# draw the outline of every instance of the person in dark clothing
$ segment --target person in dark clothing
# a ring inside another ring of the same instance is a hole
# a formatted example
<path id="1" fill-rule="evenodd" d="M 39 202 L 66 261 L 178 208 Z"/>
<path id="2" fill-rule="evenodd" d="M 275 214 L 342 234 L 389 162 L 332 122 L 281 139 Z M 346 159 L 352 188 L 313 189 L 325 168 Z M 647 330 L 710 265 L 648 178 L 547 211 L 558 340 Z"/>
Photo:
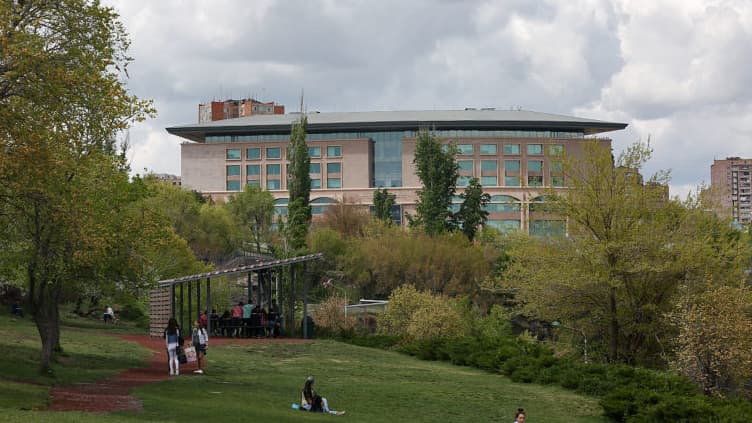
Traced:
<path id="1" fill-rule="evenodd" d="M 318 395 L 312 388 L 314 381 L 313 376 L 309 376 L 306 380 L 301 396 L 301 406 L 303 410 L 314 412 L 322 412 L 335 415 L 341 415 L 345 414 L 345 411 L 337 411 L 329 409 L 327 399 Z"/>

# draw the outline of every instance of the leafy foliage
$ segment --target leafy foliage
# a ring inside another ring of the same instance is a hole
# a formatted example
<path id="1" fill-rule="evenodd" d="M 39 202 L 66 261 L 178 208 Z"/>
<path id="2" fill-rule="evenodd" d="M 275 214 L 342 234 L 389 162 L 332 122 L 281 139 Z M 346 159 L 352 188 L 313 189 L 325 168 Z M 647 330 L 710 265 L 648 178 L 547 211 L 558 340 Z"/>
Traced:
<path id="1" fill-rule="evenodd" d="M 463 336 L 469 333 L 469 328 L 467 320 L 463 318 L 462 303 L 444 295 L 421 292 L 411 285 L 403 285 L 393 291 L 389 298 L 389 305 L 379 320 L 379 333 L 394 335 L 401 335 L 414 340 L 428 340 L 441 337 Z"/>
<path id="2" fill-rule="evenodd" d="M 483 192 L 482 187 L 477 178 L 472 178 L 469 183 L 464 192 L 460 195 L 463 200 L 459 211 L 455 214 L 454 218 L 463 233 L 467 236 L 470 241 L 473 241 L 479 227 L 485 224 L 489 212 L 485 210 L 485 206 L 490 202 L 490 195 Z"/>
<path id="3" fill-rule="evenodd" d="M 285 234 L 287 238 L 287 247 L 294 252 L 302 250 L 305 246 L 306 237 L 311 219 L 310 192 L 311 187 L 310 168 L 310 159 L 305 141 L 307 124 L 307 118 L 304 114 L 298 123 L 293 124 L 288 149 L 289 170 L 288 187 L 290 196 L 289 203 L 288 217 L 285 227 Z"/>
<path id="4" fill-rule="evenodd" d="M 258 187 L 247 185 L 242 193 L 231 196 L 226 205 L 238 227 L 244 228 L 244 233 L 242 238 L 253 243 L 258 253 L 262 253 L 262 244 L 268 244 L 271 239 L 271 233 L 272 221 L 274 210 L 274 197 L 267 191 L 265 191 Z"/>
<path id="5" fill-rule="evenodd" d="M 385 222 L 392 222 L 391 209 L 395 204 L 396 200 L 396 195 L 388 192 L 386 188 L 381 188 L 374 191 L 373 197 L 374 211 L 374 216 L 379 219 Z"/>
<path id="6" fill-rule="evenodd" d="M 351 315 L 345 315 L 344 308 L 347 304 L 345 298 L 336 295 L 332 295 L 320 303 L 312 316 L 316 324 L 317 328 L 323 329 L 324 331 L 336 336 L 340 336 L 354 332 L 357 323 L 356 319 Z"/>
<path id="7" fill-rule="evenodd" d="M 449 229 L 451 213 L 449 209 L 455 191 L 456 182 L 459 175 L 457 162 L 455 162 L 456 148 L 452 145 L 444 146 L 437 138 L 427 131 L 422 131 L 418 134 L 413 163 L 416 167 L 416 173 L 423 187 L 417 192 L 416 216 L 408 216 L 409 226 L 422 228 L 428 235 L 437 235 Z"/>

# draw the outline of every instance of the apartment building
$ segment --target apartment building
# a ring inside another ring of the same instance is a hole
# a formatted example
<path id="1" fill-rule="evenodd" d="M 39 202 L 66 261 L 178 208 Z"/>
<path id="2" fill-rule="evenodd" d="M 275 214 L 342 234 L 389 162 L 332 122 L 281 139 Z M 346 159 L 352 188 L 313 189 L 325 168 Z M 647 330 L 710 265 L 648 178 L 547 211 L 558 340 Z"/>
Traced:
<path id="1" fill-rule="evenodd" d="M 279 105 L 274 102 L 263 102 L 250 98 L 238 100 L 229 99 L 224 101 L 212 101 L 198 106 L 198 123 L 204 123 L 221 120 L 258 115 L 282 114 L 286 113 L 283 105 Z"/>
<path id="2" fill-rule="evenodd" d="M 711 190 L 714 194 L 718 214 L 725 217 L 729 217 L 736 222 L 746 225 L 752 223 L 752 159 L 746 159 L 738 157 L 729 157 L 723 160 L 715 160 L 711 166 Z"/>

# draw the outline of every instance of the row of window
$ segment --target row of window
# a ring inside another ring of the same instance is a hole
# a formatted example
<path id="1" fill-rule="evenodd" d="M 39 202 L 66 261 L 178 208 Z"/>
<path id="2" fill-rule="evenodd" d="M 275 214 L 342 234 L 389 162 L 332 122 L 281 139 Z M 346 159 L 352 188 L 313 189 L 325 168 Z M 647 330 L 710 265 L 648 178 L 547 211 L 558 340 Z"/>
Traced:
<path id="1" fill-rule="evenodd" d="M 331 163 L 326 163 L 327 174 L 335 174 L 342 173 L 342 162 L 333 162 Z M 248 177 L 261 175 L 261 164 L 250 164 L 246 166 L 246 174 Z M 281 164 L 266 164 L 266 175 L 281 175 Z M 226 165 L 226 176 L 241 176 L 241 165 Z M 309 171 L 312 175 L 321 174 L 321 163 L 310 163 L 309 167 Z"/>
<path id="2" fill-rule="evenodd" d="M 583 138 L 585 134 L 581 131 L 568 132 L 560 131 L 505 130 L 436 130 L 430 132 L 435 136 L 449 139 L 470 137 L 491 138 Z M 306 140 L 366 139 L 377 139 L 385 136 L 413 138 L 417 136 L 417 131 L 406 131 L 368 132 L 347 132 L 318 134 L 312 133 L 306 134 Z M 239 135 L 211 135 L 206 137 L 206 143 L 232 142 L 267 141 L 289 141 L 289 133 L 283 134 Z"/>
<path id="3" fill-rule="evenodd" d="M 265 188 L 270 191 L 278 190 L 282 190 L 281 179 L 267 177 Z M 342 178 L 326 177 L 326 189 L 342 189 Z M 226 180 L 226 191 L 241 191 L 241 180 Z M 322 178 L 311 178 L 311 189 L 322 189 Z M 261 186 L 261 179 L 247 179 L 247 185 L 252 186 Z"/>
<path id="4" fill-rule="evenodd" d="M 481 172 L 496 172 L 498 169 L 498 160 L 480 160 Z M 507 173 L 512 172 L 518 173 L 520 170 L 520 160 L 504 160 L 504 169 Z M 459 160 L 457 161 L 459 173 L 468 172 L 473 173 L 474 161 L 470 160 Z M 541 160 L 527 160 L 527 168 L 528 172 L 543 172 L 543 166 L 544 162 Z M 558 161 L 553 161 L 549 163 L 549 171 L 553 173 L 559 173 L 563 171 L 562 163 Z"/>
<path id="5" fill-rule="evenodd" d="M 478 150 L 480 155 L 498 155 L 498 144 L 478 144 Z M 544 155 L 544 144 L 526 144 L 526 151 L 527 155 Z M 475 144 L 458 144 L 456 145 L 459 155 L 473 155 L 475 151 Z M 503 144 L 503 155 L 520 155 L 520 144 Z M 554 156 L 563 154 L 564 150 L 564 144 L 548 144 L 548 154 Z"/>
<path id="6" fill-rule="evenodd" d="M 281 159 L 282 148 L 278 147 L 267 147 L 265 158 L 268 159 Z M 246 148 L 246 159 L 253 160 L 261 158 L 262 149 L 257 147 L 255 148 Z M 326 146 L 327 157 L 332 158 L 338 158 L 342 156 L 341 150 L 341 146 Z M 226 149 L 226 159 L 231 160 L 241 160 L 241 149 Z M 321 147 L 317 146 L 315 147 L 308 147 L 308 153 L 311 158 L 320 158 L 322 152 Z"/>

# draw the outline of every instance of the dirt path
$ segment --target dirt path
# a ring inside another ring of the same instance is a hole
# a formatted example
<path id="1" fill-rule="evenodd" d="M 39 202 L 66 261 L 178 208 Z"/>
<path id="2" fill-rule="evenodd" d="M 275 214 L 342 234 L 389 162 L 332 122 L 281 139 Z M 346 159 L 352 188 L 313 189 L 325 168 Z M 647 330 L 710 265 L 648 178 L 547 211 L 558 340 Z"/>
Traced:
<path id="1" fill-rule="evenodd" d="M 51 390 L 52 399 L 49 411 L 80 411 L 104 413 L 108 412 L 130 410 L 136 411 L 143 409 L 143 405 L 139 399 L 129 395 L 134 388 L 152 382 L 164 380 L 169 378 L 167 370 L 167 359 L 163 340 L 159 338 L 153 338 L 146 335 L 116 335 L 127 341 L 137 342 L 151 351 L 153 355 L 147 360 L 148 366 L 127 370 L 109 379 L 91 382 L 57 386 Z M 266 342 L 287 343 L 308 342 L 300 339 L 236 339 L 214 338 L 210 342 L 210 346 L 227 345 L 241 345 Z M 181 366 L 181 377 L 207 377 L 192 374 L 196 368 L 196 364 L 192 363 Z"/>

